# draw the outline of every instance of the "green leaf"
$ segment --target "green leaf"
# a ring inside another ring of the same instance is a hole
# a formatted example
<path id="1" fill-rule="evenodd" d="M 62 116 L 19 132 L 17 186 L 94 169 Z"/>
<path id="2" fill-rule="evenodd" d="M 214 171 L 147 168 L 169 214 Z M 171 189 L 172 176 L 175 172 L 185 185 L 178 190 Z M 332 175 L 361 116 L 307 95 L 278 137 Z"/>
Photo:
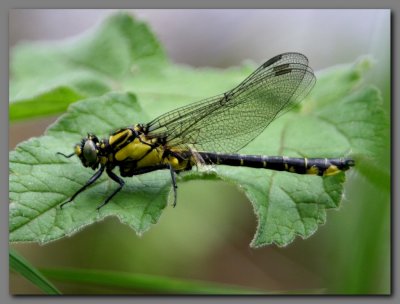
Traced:
<path id="1" fill-rule="evenodd" d="M 141 234 L 158 221 L 171 191 L 171 183 L 169 172 L 159 171 L 124 179 L 127 183 L 123 190 L 106 206 L 98 212 L 95 208 L 116 188 L 116 183 L 104 176 L 66 208 L 61 211 L 57 206 L 68 198 L 87 181 L 94 172 L 83 167 L 76 158 L 66 159 L 54 153 L 58 151 L 68 154 L 72 152 L 72 146 L 90 131 L 101 137 L 118 128 L 147 121 L 169 110 L 198 99 L 205 98 L 232 88 L 253 71 L 250 66 L 226 70 L 208 69 L 193 69 L 166 63 L 158 65 L 158 69 L 151 68 L 152 59 L 160 58 L 154 40 L 141 36 L 142 31 L 138 31 L 139 38 L 131 38 L 142 42 L 143 51 L 133 56 L 147 68 L 139 68 L 134 77 L 123 77 L 127 72 L 116 58 L 115 67 L 105 64 L 97 67 L 96 72 L 106 74 L 122 87 L 135 91 L 136 95 L 128 93 L 112 93 L 90 98 L 72 105 L 66 114 L 50 127 L 45 135 L 20 144 L 10 155 L 10 242 L 31 241 L 45 243 L 74 233 L 83 227 L 112 214 Z M 353 176 L 358 171 L 365 174 L 377 166 L 376 156 L 389 132 L 387 120 L 382 109 L 380 94 L 376 88 L 361 85 L 364 76 L 371 64 L 367 57 L 355 63 L 332 68 L 318 74 L 317 84 L 308 98 L 301 103 L 299 107 L 276 120 L 258 137 L 240 152 L 248 154 L 297 156 L 306 157 L 337 157 L 350 156 L 355 158 L 357 166 L 346 173 L 328 177 L 308 176 L 257 169 L 217 166 L 212 172 L 190 172 L 182 175 L 179 182 L 195 178 L 222 179 L 238 185 L 252 203 L 258 222 L 256 234 L 251 245 L 257 247 L 273 243 L 282 246 L 289 244 L 297 235 L 306 238 L 313 234 L 326 220 L 326 209 L 339 208 L 343 195 L 343 186 L 346 175 Z M 90 60 L 88 49 L 97 49 L 99 42 L 94 38 L 82 43 L 76 49 L 87 49 L 78 55 L 74 48 L 64 51 L 79 57 L 79 65 Z M 389 176 L 388 166 L 381 166 L 381 176 Z M 131 44 L 126 44 L 124 53 L 131 54 Z M 104 28 L 110 37 L 114 31 Z M 118 55 L 109 50 L 111 57 Z M 158 55 L 153 58 L 151 49 Z M 130 25 L 132 20 L 128 18 L 126 22 Z M 32 106 L 36 102 L 26 103 Z"/>
<path id="2" fill-rule="evenodd" d="M 46 279 L 44 275 L 34 267 L 14 250 L 10 248 L 9 254 L 9 258 L 10 270 L 17 272 L 35 285 L 47 294 L 61 294 L 59 290 L 50 282 Z"/>
<path id="3" fill-rule="evenodd" d="M 96 270 L 68 269 L 43 269 L 42 272 L 54 279 L 66 282 L 92 284 L 102 286 L 135 290 L 139 293 L 164 294 L 224 294 L 228 295 L 233 294 L 264 294 L 267 292 L 261 290 L 247 289 L 243 287 L 223 284 L 219 284 L 195 280 L 187 280 L 151 275 Z"/>
<path id="4" fill-rule="evenodd" d="M 92 96 L 99 96 L 114 89 L 122 89 L 120 83 L 125 79 L 133 79 L 138 70 L 145 69 L 154 69 L 166 63 L 166 58 L 161 46 L 146 24 L 135 20 L 129 15 L 125 13 L 118 13 L 108 18 L 96 29 L 76 38 L 54 43 L 22 44 L 13 49 L 11 56 L 10 121 L 42 116 L 64 112 L 70 103 Z M 66 92 L 66 99 L 60 99 L 60 92 Z"/>
<path id="5" fill-rule="evenodd" d="M 76 91 L 68 87 L 57 86 L 49 91 L 41 93 L 34 97 L 25 99 L 22 98 L 14 102 L 10 111 L 9 117 L 10 121 L 23 119 L 28 117 L 32 117 L 44 115 L 49 115 L 57 113 L 64 111 L 67 106 L 71 103 L 83 98 L 83 95 L 79 95 Z"/>

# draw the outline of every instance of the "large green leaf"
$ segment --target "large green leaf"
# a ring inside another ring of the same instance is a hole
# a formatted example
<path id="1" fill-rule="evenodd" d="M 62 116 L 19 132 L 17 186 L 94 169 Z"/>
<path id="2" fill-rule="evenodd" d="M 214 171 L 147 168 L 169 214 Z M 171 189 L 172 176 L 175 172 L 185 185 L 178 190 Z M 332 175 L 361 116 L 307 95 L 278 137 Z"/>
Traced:
<path id="1" fill-rule="evenodd" d="M 69 153 L 72 145 L 89 131 L 105 137 L 110 130 L 137 122 L 148 121 L 148 116 L 132 94 L 111 93 L 102 97 L 95 97 L 72 105 L 67 113 L 49 128 L 45 136 L 32 139 L 19 145 L 10 155 L 10 241 L 35 241 L 44 243 L 73 233 L 85 226 L 109 215 L 116 215 L 123 222 L 134 228 L 138 233 L 142 233 L 158 221 L 171 189 L 171 183 L 168 171 L 153 172 L 126 179 L 128 185 L 109 204 L 98 212 L 96 208 L 117 185 L 104 176 L 92 187 L 77 197 L 76 202 L 61 210 L 58 206 L 86 182 L 93 172 L 82 167 L 77 159 L 65 159 L 54 153 L 58 151 Z M 315 89 L 299 111 L 286 114 L 275 122 L 261 135 L 244 149 L 242 153 L 316 157 L 341 157 L 350 152 L 359 159 L 364 155 L 373 155 L 374 148 L 379 134 L 384 130 L 383 113 L 379 105 L 380 98 L 376 89 L 368 87 L 359 89 L 350 86 L 329 103 L 325 102 L 331 93 L 328 89 L 326 96 L 321 91 L 332 78 L 340 78 L 343 71 L 332 70 L 325 72 Z M 326 221 L 326 209 L 338 207 L 343 196 L 344 173 L 329 177 L 307 176 L 259 169 L 220 167 L 210 173 L 198 172 L 183 174 L 183 180 L 191 178 L 221 178 L 239 185 L 251 201 L 258 219 L 258 227 L 252 246 L 260 246 L 273 243 L 283 246 L 291 242 L 297 234 L 305 238 L 316 232 L 318 226 Z M 344 71 L 357 70 L 357 65 L 346 66 Z M 355 170 L 364 166 L 363 162 L 358 162 Z"/>
<path id="2" fill-rule="evenodd" d="M 117 128 L 148 120 L 178 106 L 225 91 L 237 84 L 251 72 L 250 66 L 225 70 L 188 68 L 167 63 L 159 46 L 145 25 L 135 22 L 124 13 L 110 18 L 98 31 L 63 46 L 62 51 L 49 48 L 61 62 L 58 67 L 46 69 L 40 77 L 47 83 L 57 82 L 55 70 L 71 72 L 70 66 L 59 58 L 72 58 L 76 68 L 95 73 L 123 90 L 136 93 L 110 93 L 92 97 L 71 105 L 68 111 L 41 138 L 34 138 L 18 145 L 15 151 L 10 153 L 10 242 L 31 241 L 44 243 L 72 234 L 85 226 L 112 214 L 141 234 L 158 220 L 171 192 L 170 172 L 162 171 L 149 173 L 126 179 L 127 185 L 110 203 L 98 212 L 96 208 L 117 184 L 104 176 L 62 211 L 57 207 L 87 181 L 94 172 L 84 168 L 76 158 L 65 159 L 55 152 L 71 153 L 73 145 L 90 131 L 102 137 Z M 178 182 L 195 178 L 222 179 L 239 186 L 252 203 L 259 224 L 251 245 L 256 247 L 274 243 L 280 246 L 288 245 L 297 235 L 306 238 L 313 234 L 326 219 L 326 210 L 338 207 L 342 199 L 345 176 L 375 169 L 375 157 L 384 137 L 388 136 L 388 125 L 381 107 L 381 98 L 376 88 L 362 85 L 362 80 L 370 65 L 368 58 L 352 64 L 335 67 L 317 74 L 317 85 L 308 97 L 299 107 L 276 120 L 257 138 L 243 149 L 242 153 L 253 154 L 316 157 L 340 157 L 350 155 L 356 159 L 356 167 L 347 173 L 329 177 L 307 176 L 283 172 L 274 172 L 260 169 L 217 167 L 209 172 L 190 172 L 182 174 Z M 24 114 L 15 113 L 18 105 L 27 113 L 29 105 L 35 109 L 45 100 L 51 100 L 51 93 L 37 93 L 27 80 L 39 67 L 36 62 L 29 62 L 29 54 L 16 56 L 16 87 L 26 88 L 26 102 L 17 102 L 10 107 L 10 116 L 20 118 Z M 98 48 L 120 32 L 130 34 L 120 41 L 118 52 L 111 48 L 105 48 L 97 55 Z M 76 90 L 74 85 L 66 85 L 65 93 L 66 104 L 76 98 L 81 99 L 88 90 Z M 388 177 L 388 169 L 382 169 L 381 176 Z M 136 68 L 126 70 L 126 62 Z M 77 78 L 76 85 L 86 85 Z M 32 52 L 37 51 L 42 46 L 34 46 Z M 115 58 L 122 54 L 126 54 L 126 58 Z M 72 74 L 64 78 L 75 80 Z M 60 94 L 59 86 L 53 89 Z M 28 67 L 23 66 L 24 59 Z"/>

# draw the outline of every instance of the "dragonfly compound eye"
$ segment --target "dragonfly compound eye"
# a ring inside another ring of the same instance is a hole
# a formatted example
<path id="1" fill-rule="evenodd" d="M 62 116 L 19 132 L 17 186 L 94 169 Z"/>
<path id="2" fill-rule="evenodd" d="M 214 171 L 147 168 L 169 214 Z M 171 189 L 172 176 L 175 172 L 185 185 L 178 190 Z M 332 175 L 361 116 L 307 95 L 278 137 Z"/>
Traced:
<path id="1" fill-rule="evenodd" d="M 83 147 L 83 158 L 88 166 L 92 166 L 96 164 L 97 162 L 97 149 L 95 144 L 91 139 L 87 139 L 84 144 Z"/>

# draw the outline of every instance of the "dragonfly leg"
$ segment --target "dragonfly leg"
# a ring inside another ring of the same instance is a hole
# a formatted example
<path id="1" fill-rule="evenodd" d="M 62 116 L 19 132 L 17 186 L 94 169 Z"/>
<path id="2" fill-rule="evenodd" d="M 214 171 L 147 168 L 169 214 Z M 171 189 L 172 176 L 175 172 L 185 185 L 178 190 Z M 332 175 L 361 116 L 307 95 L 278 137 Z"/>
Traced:
<path id="1" fill-rule="evenodd" d="M 171 175 L 172 182 L 174 194 L 174 198 L 173 207 L 175 207 L 177 202 L 177 187 L 178 189 L 176 181 L 175 172 L 171 164 L 169 164 L 169 168 Z"/>
<path id="2" fill-rule="evenodd" d="M 64 205 L 72 201 L 76 198 L 76 196 L 82 192 L 88 187 L 92 184 L 101 176 L 104 171 L 105 166 L 102 166 L 85 184 L 85 185 L 78 190 L 71 198 L 64 202 L 60 205 L 60 209 L 62 209 Z"/>
<path id="3" fill-rule="evenodd" d="M 111 179 L 119 184 L 119 187 L 109 196 L 107 198 L 103 203 L 96 208 L 98 210 L 107 204 L 111 199 L 113 197 L 122 189 L 125 184 L 124 180 L 123 179 L 119 177 L 109 169 L 107 169 L 106 172 Z"/>

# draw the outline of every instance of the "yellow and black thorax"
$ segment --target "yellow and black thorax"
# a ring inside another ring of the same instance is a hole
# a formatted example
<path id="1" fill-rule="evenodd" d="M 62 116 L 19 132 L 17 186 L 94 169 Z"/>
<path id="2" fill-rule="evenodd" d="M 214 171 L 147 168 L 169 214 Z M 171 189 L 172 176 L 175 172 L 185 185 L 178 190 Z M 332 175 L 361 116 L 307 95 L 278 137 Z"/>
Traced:
<path id="1" fill-rule="evenodd" d="M 75 153 L 80 159 L 85 166 L 96 170 L 100 164 L 110 169 L 116 167 L 120 167 L 121 176 L 131 176 L 137 174 L 142 173 L 142 169 L 156 166 L 171 165 L 175 171 L 190 170 L 195 162 L 189 154 L 179 150 L 167 147 L 165 138 L 161 137 L 148 138 L 144 132 L 142 125 L 139 124 L 132 127 L 128 127 L 117 130 L 110 135 L 108 139 L 99 140 L 96 135 L 90 134 L 75 146 Z"/>

